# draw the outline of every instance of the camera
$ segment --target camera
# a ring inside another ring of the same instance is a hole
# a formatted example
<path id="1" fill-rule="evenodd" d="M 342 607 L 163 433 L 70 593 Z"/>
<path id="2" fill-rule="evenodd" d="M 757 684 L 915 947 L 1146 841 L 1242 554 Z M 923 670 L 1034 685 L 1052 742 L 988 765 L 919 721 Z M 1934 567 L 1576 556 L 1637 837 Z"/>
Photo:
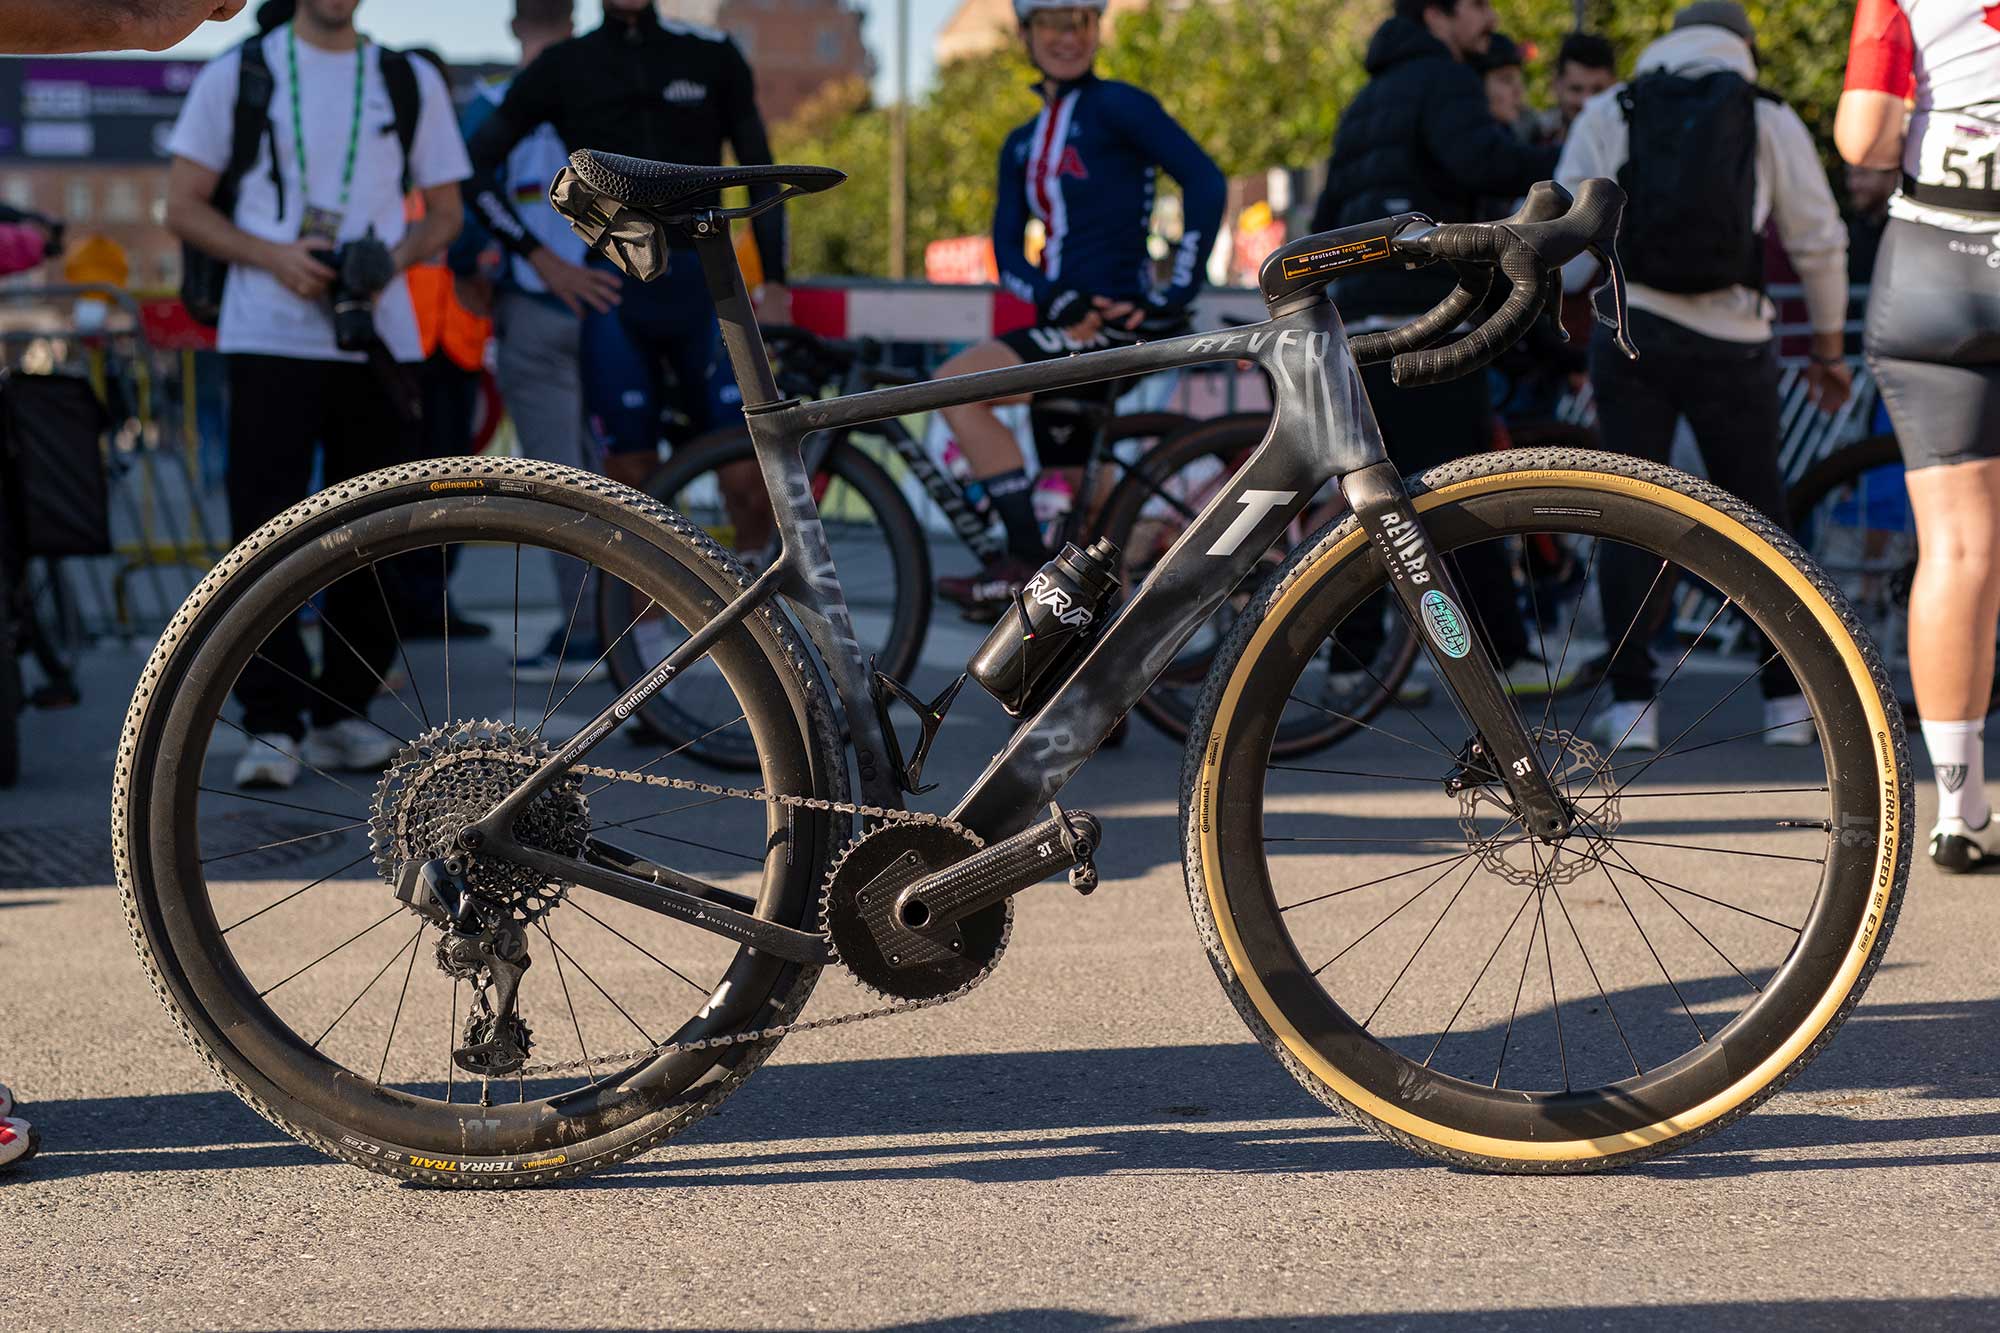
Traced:
<path id="1" fill-rule="evenodd" d="M 332 305 L 336 346 L 344 352 L 365 352 L 376 338 L 373 307 L 376 297 L 396 277 L 396 267 L 393 255 L 371 230 L 367 236 L 349 241 L 327 254 L 326 263 L 336 273 L 328 291 Z"/>

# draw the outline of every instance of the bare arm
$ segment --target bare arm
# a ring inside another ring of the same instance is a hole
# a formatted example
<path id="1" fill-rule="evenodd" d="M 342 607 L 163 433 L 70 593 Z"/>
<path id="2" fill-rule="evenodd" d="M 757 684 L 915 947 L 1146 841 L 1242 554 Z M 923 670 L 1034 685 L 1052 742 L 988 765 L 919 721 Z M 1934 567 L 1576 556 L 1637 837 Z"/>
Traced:
<path id="1" fill-rule="evenodd" d="M 1851 88 L 1842 93 L 1838 103 L 1834 133 L 1836 147 L 1845 161 L 1854 165 L 1880 169 L 1896 169 L 1901 166 L 1907 111 L 1905 99 L 1886 92 Z"/>
<path id="2" fill-rule="evenodd" d="M 166 225 L 176 236 L 224 263 L 266 269 L 297 295 L 310 300 L 323 294 L 334 273 L 317 256 L 325 252 L 300 241 L 288 245 L 256 238 L 240 229 L 211 203 L 220 172 L 185 158 L 175 157 L 169 167 Z"/>
<path id="3" fill-rule="evenodd" d="M 424 217 L 413 224 L 392 251 L 399 270 L 434 260 L 444 253 L 463 227 L 463 201 L 459 184 L 454 182 L 429 188 L 422 191 L 425 207 Z"/>
<path id="4" fill-rule="evenodd" d="M 0 49 L 10 53 L 39 54 L 134 49 L 161 51 L 178 44 L 204 21 L 230 19 L 244 8 L 246 0 L 0 0 Z"/>

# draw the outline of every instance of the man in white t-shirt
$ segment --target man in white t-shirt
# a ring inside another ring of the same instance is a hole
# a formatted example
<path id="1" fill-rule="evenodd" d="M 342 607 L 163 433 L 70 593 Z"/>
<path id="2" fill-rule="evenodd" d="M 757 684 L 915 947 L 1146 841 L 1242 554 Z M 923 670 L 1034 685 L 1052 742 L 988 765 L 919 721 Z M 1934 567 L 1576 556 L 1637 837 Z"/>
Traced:
<path id="1" fill-rule="evenodd" d="M 409 61 L 419 105 L 407 159 L 381 51 L 354 30 L 358 0 L 300 0 L 295 19 L 257 39 L 274 85 L 267 128 L 230 217 L 210 202 L 232 150 L 241 50 L 221 55 L 197 76 L 169 142 L 168 226 L 184 240 L 229 264 L 217 340 L 227 359 L 230 395 L 228 491 L 232 529 L 238 539 L 309 493 L 316 450 L 323 450 L 323 478 L 329 484 L 416 456 L 419 424 L 394 388 L 399 366 L 422 360 L 416 321 L 402 271 L 440 255 L 462 226 L 460 183 L 471 171 L 445 82 L 425 61 Z M 394 635 L 372 579 L 358 574 L 329 590 L 322 616 L 355 651 L 328 654 L 316 673 L 293 626 L 275 632 L 235 686 L 252 742 L 236 772 L 239 786 L 285 787 L 297 779 L 301 761 L 321 771 L 379 769 L 395 747 L 365 716 L 394 650 Z M 331 259 L 336 250 L 374 249 L 382 285 L 371 309 L 377 345 L 369 352 L 343 350 L 336 340 Z M 426 204 L 421 221 L 405 224 L 405 175 Z"/>

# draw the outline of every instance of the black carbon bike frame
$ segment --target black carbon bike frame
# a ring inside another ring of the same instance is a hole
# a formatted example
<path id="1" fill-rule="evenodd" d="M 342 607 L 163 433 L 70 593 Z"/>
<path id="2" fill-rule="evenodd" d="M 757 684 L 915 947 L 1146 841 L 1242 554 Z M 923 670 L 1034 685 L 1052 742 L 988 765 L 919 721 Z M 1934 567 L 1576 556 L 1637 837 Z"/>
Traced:
<path id="1" fill-rule="evenodd" d="M 1390 576 L 1390 585 L 1474 730 L 1462 763 L 1473 778 L 1505 784 L 1528 833 L 1550 842 L 1568 833 L 1572 820 L 1512 703 L 1446 564 L 1436 553 L 1386 452 L 1341 321 L 1322 289 L 1288 301 L 1267 322 L 826 400 L 780 399 L 725 222 L 711 218 L 693 228 L 781 539 L 780 556 L 718 614 L 656 664 L 460 839 L 467 850 L 526 865 L 795 961 L 820 963 L 830 957 L 821 936 L 756 918 L 749 899 L 621 852 L 581 861 L 521 846 L 509 835 L 517 815 L 736 625 L 774 597 L 783 597 L 818 650 L 846 712 L 862 802 L 900 810 L 905 795 L 872 701 L 871 682 L 815 504 L 801 446 L 808 436 L 915 413 L 1223 360 L 1254 362 L 1271 380 L 1274 407 L 1269 432 L 1245 464 L 1197 517 L 1045 702 L 1025 719 L 950 814 L 991 843 L 1032 824 L 1203 623 L 1258 565 L 1265 551 L 1335 478 Z"/>

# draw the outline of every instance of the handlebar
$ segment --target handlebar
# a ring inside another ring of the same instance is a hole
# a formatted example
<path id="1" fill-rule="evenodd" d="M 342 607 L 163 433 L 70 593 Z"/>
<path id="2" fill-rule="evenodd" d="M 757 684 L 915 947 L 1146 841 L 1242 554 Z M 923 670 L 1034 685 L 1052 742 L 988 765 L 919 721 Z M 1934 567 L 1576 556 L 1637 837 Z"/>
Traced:
<path id="1" fill-rule="evenodd" d="M 1626 333 L 1625 281 L 1615 244 L 1626 195 L 1612 180 L 1597 178 L 1583 182 L 1575 196 L 1552 182 L 1536 184 L 1515 216 L 1496 222 L 1439 225 L 1416 213 L 1301 239 L 1273 254 L 1260 275 L 1265 298 L 1274 310 L 1305 298 L 1316 299 L 1336 274 L 1397 259 L 1412 268 L 1439 261 L 1451 263 L 1459 276 L 1454 290 L 1430 311 L 1398 329 L 1352 338 L 1352 353 L 1361 364 L 1390 360 L 1394 382 L 1403 388 L 1440 383 L 1483 368 L 1527 333 L 1537 318 L 1560 302 L 1562 266 L 1586 251 L 1596 256 L 1607 277 L 1590 295 L 1597 319 L 1615 330 L 1618 348 L 1630 358 L 1637 355 Z M 1507 297 L 1471 332 L 1442 346 L 1436 346 L 1490 300 L 1495 272 L 1507 280 Z M 1613 310 L 1608 316 L 1595 300 L 1606 285 L 1611 289 Z"/>

